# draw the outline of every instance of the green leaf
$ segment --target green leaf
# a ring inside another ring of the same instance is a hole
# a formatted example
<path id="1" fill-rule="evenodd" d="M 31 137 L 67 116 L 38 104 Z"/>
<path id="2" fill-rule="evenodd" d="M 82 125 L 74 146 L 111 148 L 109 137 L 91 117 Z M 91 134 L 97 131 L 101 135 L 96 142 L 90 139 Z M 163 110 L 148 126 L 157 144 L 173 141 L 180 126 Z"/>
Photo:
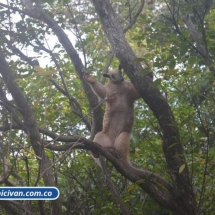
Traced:
<path id="1" fill-rule="evenodd" d="M 186 165 L 184 164 L 180 166 L 179 170 L 179 174 L 181 174 L 183 170 L 184 170 Z"/>
<path id="2" fill-rule="evenodd" d="M 168 147 L 169 149 L 178 144 L 179 143 L 174 143 Z"/>
<path id="3" fill-rule="evenodd" d="M 171 69 L 167 71 L 166 75 L 175 75 L 178 71 L 174 69 Z"/>
<path id="4" fill-rule="evenodd" d="M 155 87 L 157 87 L 161 85 L 162 79 L 158 78 L 160 79 L 156 79 L 153 83 L 152 86 Z"/>
<path id="5" fill-rule="evenodd" d="M 196 63 L 197 63 L 196 58 L 197 57 L 191 56 L 190 58 L 189 56 L 188 63 L 191 67 Z"/>
<path id="6" fill-rule="evenodd" d="M 172 70 L 175 68 L 176 62 L 174 58 L 172 57 L 170 62 L 169 63 L 169 69 Z"/>
<path id="7" fill-rule="evenodd" d="M 40 75 L 44 76 L 48 76 L 56 73 L 60 71 L 58 70 L 50 70 L 46 71 L 46 70 L 39 66 L 34 66 L 36 70 L 37 70 Z"/>
<path id="8" fill-rule="evenodd" d="M 142 75 L 145 75 L 151 71 L 152 70 L 148 67 L 145 68 L 140 71 L 141 76 Z"/>
<path id="9" fill-rule="evenodd" d="M 46 75 L 44 76 L 48 76 L 56 73 L 60 71 L 58 70 L 48 70 L 47 72 L 46 70 Z"/>
<path id="10" fill-rule="evenodd" d="M 46 73 L 46 72 L 42 67 L 38 66 L 34 66 L 34 67 L 38 72 L 40 75 L 45 75 Z"/>
<path id="11" fill-rule="evenodd" d="M 149 158 L 147 161 L 148 164 L 152 166 L 155 166 L 156 162 L 157 161 L 153 158 Z"/>
<path id="12" fill-rule="evenodd" d="M 134 190 L 136 185 L 134 184 L 130 185 L 127 189 L 127 192 L 132 192 L 130 191 Z"/>

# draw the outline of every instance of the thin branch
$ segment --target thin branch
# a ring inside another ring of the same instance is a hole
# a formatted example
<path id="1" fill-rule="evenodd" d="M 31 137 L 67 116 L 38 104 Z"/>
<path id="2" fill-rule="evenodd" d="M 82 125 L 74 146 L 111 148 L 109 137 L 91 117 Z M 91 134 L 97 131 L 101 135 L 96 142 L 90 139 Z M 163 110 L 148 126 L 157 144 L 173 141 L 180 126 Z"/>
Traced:
<path id="1" fill-rule="evenodd" d="M 28 10 L 32 10 L 33 9 L 33 5 L 31 1 L 29 0 L 22 0 L 23 3 Z"/>
<path id="2" fill-rule="evenodd" d="M 62 93 L 69 99 L 70 104 L 72 108 L 72 112 L 78 116 L 80 118 L 81 118 L 84 123 L 89 131 L 91 130 L 91 126 L 87 118 L 83 115 L 81 106 L 80 105 L 76 99 L 70 94 L 69 95 L 68 89 L 65 82 L 62 72 L 61 71 L 59 72 L 64 88 L 65 89 L 63 89 L 59 86 L 53 78 L 49 79 L 52 84 Z M 25 61 L 29 64 L 34 68 L 35 64 L 33 60 L 32 62 L 32 58 L 30 58 L 25 55 L 17 48 L 16 48 L 5 36 L 4 39 L 8 45 L 8 46 L 13 52 L 17 53 L 20 58 Z M 40 41 L 37 42 L 41 44 L 40 45 L 39 47 L 32 44 L 33 47 L 36 47 L 50 54 L 58 69 L 61 70 L 61 69 L 52 51 L 49 50 L 44 47 Z M 36 35 L 35 33 L 35 37 L 36 39 Z"/>
<path id="3" fill-rule="evenodd" d="M 6 210 L 8 214 L 19 215 L 23 215 L 23 213 L 25 210 L 20 202 L 16 204 L 15 205 L 14 201 L 9 201 L 5 200 L 7 201 L 0 201 L 0 205 Z M 31 214 L 29 211 L 25 214 L 27 215 L 31 215 Z"/>
<path id="4" fill-rule="evenodd" d="M 120 197 L 119 193 L 116 188 L 112 180 L 111 179 L 111 175 L 109 169 L 108 171 L 107 162 L 102 156 L 100 159 L 101 165 L 104 175 L 106 183 L 112 194 L 112 195 L 116 202 L 119 206 L 119 208 L 120 208 L 123 215 L 129 215 L 131 214 L 129 210 L 128 210 L 123 202 Z"/>
<path id="5" fill-rule="evenodd" d="M 142 177 L 147 179 L 152 176 L 153 177 L 158 178 L 155 180 L 159 180 L 165 187 L 166 185 L 166 189 L 170 189 L 171 186 L 166 182 L 161 177 L 146 170 L 136 169 L 133 167 L 125 167 L 125 165 L 119 163 L 121 162 L 117 159 L 104 148 L 98 144 L 84 138 L 76 135 L 70 136 L 66 136 L 58 135 L 55 133 L 42 128 L 39 128 L 40 132 L 41 132 L 53 138 L 54 140 L 55 141 L 68 142 L 69 144 L 58 146 L 50 144 L 45 145 L 45 148 L 56 151 L 65 151 L 69 149 L 74 148 L 85 149 L 99 152 L 114 164 L 114 161 L 118 162 L 116 163 L 118 164 L 114 166 L 117 166 L 120 164 L 121 167 L 124 166 L 123 168 L 128 168 L 133 171 L 132 172 L 132 173 L 136 172 L 134 173 L 140 176 L 137 177 Z M 78 145 L 76 144 L 79 143 Z"/>
<path id="6" fill-rule="evenodd" d="M 180 29 L 178 23 L 178 19 L 175 18 L 175 16 L 177 13 L 177 18 L 179 14 L 179 5 L 177 8 L 177 12 L 175 13 L 176 12 L 171 10 L 170 5 L 169 5 L 167 0 L 164 0 L 170 13 L 171 17 L 172 18 L 169 18 L 163 14 L 162 15 L 165 19 L 169 21 L 169 23 L 174 25 L 175 27 L 175 29 L 172 29 L 182 36 L 184 40 L 188 42 L 191 47 L 195 50 L 201 55 L 201 52 L 186 38 Z M 175 9 L 175 7 L 173 7 L 173 9 L 174 11 Z"/>
<path id="7" fill-rule="evenodd" d="M 81 137 L 69 136 L 63 136 L 58 139 L 65 140 L 65 142 L 70 142 L 69 144 L 65 145 L 58 146 L 49 144 L 45 147 L 51 150 L 58 151 L 64 151 L 70 149 L 72 146 L 75 150 L 75 148 L 84 149 L 90 150 L 98 152 L 103 156 L 107 158 L 115 167 L 120 173 L 133 182 L 141 181 L 142 179 L 151 180 L 155 180 L 159 184 L 166 188 L 165 189 L 169 190 L 171 189 L 171 185 L 170 185 L 162 178 L 156 174 L 153 173 L 147 170 L 140 169 L 133 167 L 130 165 L 126 165 L 119 160 L 109 152 L 103 147 L 96 143 Z M 81 144 L 76 145 L 78 144 L 75 143 L 80 142 Z"/>
<path id="8" fill-rule="evenodd" d="M 43 148 L 40 144 L 41 142 L 40 135 L 36 122 L 36 120 L 30 107 L 26 99 L 23 95 L 19 87 L 16 82 L 12 72 L 7 62 L 4 57 L 3 53 L 0 49 L 0 72 L 15 102 L 19 108 L 19 111 L 22 116 L 27 129 L 30 141 L 31 144 L 35 154 L 37 156 L 42 158 L 41 167 L 41 171 L 45 170 L 49 165 L 50 167 L 50 161 L 45 152 Z M 43 176 L 44 184 L 47 186 L 55 186 L 54 178 L 53 174 L 51 170 L 47 170 Z M 54 211 L 55 209 L 54 214 L 61 214 L 61 204 L 60 199 L 57 199 L 52 202 L 53 209 Z"/>
<path id="9" fill-rule="evenodd" d="M 207 174 L 209 158 L 209 152 L 211 139 L 210 141 L 209 129 L 205 126 L 204 120 L 201 115 L 201 113 L 199 107 L 199 106 L 193 96 L 191 92 L 190 86 L 189 83 L 186 82 L 188 90 L 189 93 L 192 99 L 192 101 L 196 110 L 197 114 L 198 117 L 202 127 L 205 135 L 207 139 L 206 153 L 206 157 L 205 162 L 203 176 L 202 185 L 200 193 L 199 201 L 198 205 L 198 209 L 200 212 L 200 206 L 202 205 L 203 199 L 203 193 L 205 189 L 206 178 Z"/>
<path id="10" fill-rule="evenodd" d="M 190 181 L 190 177 L 187 164 L 186 163 L 183 151 L 183 147 L 180 140 L 179 130 L 175 121 L 173 113 L 169 105 L 161 93 L 157 88 L 152 87 L 151 77 L 147 74 L 143 76 L 141 75 L 142 65 L 136 61 L 137 58 L 128 43 L 123 33 L 122 27 L 117 19 L 109 1 L 107 0 L 99 1 L 101 0 L 92 0 L 92 1 L 99 16 L 104 31 L 111 45 L 116 51 L 116 56 L 119 60 L 125 72 L 128 76 L 136 89 L 152 111 L 158 121 L 163 133 L 163 145 L 162 143 L 163 150 L 167 163 L 168 169 L 174 184 L 178 190 L 183 190 L 180 193 L 180 202 L 174 198 L 167 201 L 163 201 L 162 197 L 158 197 L 158 193 L 154 193 L 150 191 L 153 187 L 144 188 L 145 191 L 155 200 L 170 210 L 177 214 L 195 214 L 197 210 L 192 188 Z M 183 172 L 179 173 L 179 167 L 185 165 Z M 129 172 L 134 172 L 131 168 Z M 170 193 L 175 196 L 174 192 Z"/>
<path id="11" fill-rule="evenodd" d="M 108 70 L 112 62 L 115 55 L 115 51 L 112 49 L 110 52 L 110 54 L 108 62 L 107 62 L 103 71 L 103 73 L 108 73 Z M 105 82 L 105 78 L 103 75 L 102 78 L 101 84 L 104 84 Z"/>
<path id="12" fill-rule="evenodd" d="M 28 162 L 28 157 L 26 156 L 24 156 L 23 159 L 25 163 L 27 175 L 27 186 L 31 185 L 30 184 L 30 174 Z"/>
<path id="13" fill-rule="evenodd" d="M 144 2 L 143 0 L 143 4 L 142 2 L 139 8 L 133 18 L 131 19 L 129 24 L 123 29 L 123 33 L 125 33 L 130 29 L 131 29 L 134 24 L 135 24 L 138 17 L 141 13 L 144 7 L 145 0 Z"/>
<path id="14" fill-rule="evenodd" d="M 207 59 L 208 58 L 208 54 L 205 48 L 202 44 L 201 42 L 202 40 L 200 35 L 198 31 L 195 27 L 192 21 L 191 20 L 188 15 L 183 15 L 180 11 L 180 15 L 182 19 L 186 25 L 193 39 L 196 44 L 196 46 L 199 52 L 204 59 Z"/>
<path id="15" fill-rule="evenodd" d="M 14 106 L 14 105 L 10 103 L 6 97 L 6 95 L 3 90 L 1 83 L 0 86 L 0 98 L 2 101 L 4 106 L 12 115 L 13 119 L 16 123 L 17 128 L 14 129 L 21 129 L 25 131 L 26 133 L 27 131 L 24 124 L 18 116 L 16 112 L 15 113 L 15 109 L 20 109 Z M 1 127 L 2 131 L 4 131 L 12 129 L 13 128 L 9 126 L 14 126 L 13 124 L 7 125 L 5 125 Z"/>
<path id="16" fill-rule="evenodd" d="M 46 215 L 45 208 L 44 206 L 45 202 L 41 200 L 38 201 L 38 206 L 40 214 L 41 215 Z"/>
<path id="17" fill-rule="evenodd" d="M 100 131 L 102 127 L 102 117 L 103 119 L 102 109 L 100 108 L 95 109 L 96 106 L 98 106 L 98 100 L 94 93 L 92 91 L 88 83 L 87 84 L 83 77 L 85 69 L 77 52 L 74 48 L 71 42 L 68 37 L 55 20 L 49 16 L 39 7 L 28 7 L 27 10 L 23 11 L 16 7 L 10 7 L 4 4 L 0 3 L 0 6 L 4 6 L 3 7 L 12 9 L 13 11 L 17 11 L 22 14 L 24 14 L 42 21 L 46 23 L 53 31 L 57 36 L 60 42 L 63 46 L 67 52 L 70 58 L 73 63 L 77 73 L 81 81 L 91 109 L 93 110 L 93 125 L 91 131 L 91 138 L 93 138 L 95 134 L 96 133 Z M 26 0 L 27 2 L 28 4 L 28 0 Z"/>
<path id="18" fill-rule="evenodd" d="M 57 84 L 55 80 L 51 78 L 50 81 L 60 92 L 69 98 L 70 104 L 72 108 L 72 112 L 78 116 L 84 123 L 89 131 L 91 130 L 91 126 L 88 120 L 84 114 L 82 112 L 81 107 L 77 100 L 70 94 L 68 96 L 68 93 Z"/>
<path id="19" fill-rule="evenodd" d="M 72 11 L 67 2 L 66 5 L 66 6 L 73 20 L 74 26 L 75 24 L 75 29 L 77 33 L 77 38 L 82 50 L 83 55 L 84 59 L 84 63 L 86 69 L 87 67 L 87 62 L 86 55 L 86 51 L 83 45 L 83 44 L 80 31 L 77 24 L 76 20 Z"/>
<path id="20" fill-rule="evenodd" d="M 195 26 L 191 19 L 189 18 L 189 14 L 187 15 L 183 15 L 180 9 L 180 3 L 178 6 L 173 6 L 174 10 L 177 7 L 177 13 L 172 11 L 167 1 L 165 0 L 165 2 L 171 15 L 172 19 L 169 19 L 163 15 L 166 19 L 173 23 L 176 29 L 176 32 L 180 34 L 183 38 L 184 40 L 188 42 L 190 46 L 200 54 L 205 61 L 206 65 L 210 67 L 209 68 L 215 75 L 214 68 L 210 65 L 213 63 L 213 59 L 210 56 L 208 52 L 207 44 L 206 35 L 204 27 L 204 24 L 202 19 L 196 10 L 194 9 L 194 13 L 196 11 L 196 15 L 197 15 L 200 21 L 200 23 L 202 27 L 203 32 L 203 36 L 204 46 L 202 43 L 202 38 L 198 30 Z M 187 27 L 187 28 L 191 35 L 195 44 L 195 45 L 187 39 L 181 31 L 178 25 L 178 21 L 175 18 L 175 14 L 178 14 L 181 18 Z"/>
<path id="21" fill-rule="evenodd" d="M 23 54 L 23 52 L 21 52 L 18 48 L 13 45 L 11 41 L 7 39 L 7 37 L 2 34 L 1 36 L 8 46 L 8 48 L 12 51 L 14 52 L 12 53 L 17 53 L 17 54 L 21 59 L 25 61 L 30 65 L 33 67 L 35 66 L 35 65 L 31 58 L 30 58 Z M 0 34 L 2 31 L 3 30 L 0 30 Z"/>
<path id="22" fill-rule="evenodd" d="M 10 6 L 2 3 L 0 3 L 0 7 L 1 6 L 5 8 L 12 9 L 10 10 L 16 11 L 22 14 L 30 16 L 30 12 L 22 10 L 17 7 Z M 28 8 L 31 9 L 31 7 Z M 23 1 L 25 0 L 21 0 Z"/>

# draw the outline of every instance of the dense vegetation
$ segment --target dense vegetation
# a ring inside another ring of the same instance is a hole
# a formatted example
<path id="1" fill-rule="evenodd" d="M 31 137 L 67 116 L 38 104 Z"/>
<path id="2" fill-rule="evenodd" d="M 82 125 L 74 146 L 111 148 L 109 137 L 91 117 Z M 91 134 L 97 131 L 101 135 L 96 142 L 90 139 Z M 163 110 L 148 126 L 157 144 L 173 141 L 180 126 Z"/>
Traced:
<path id="1" fill-rule="evenodd" d="M 81 215 L 112 214 L 193 215 L 213 215 L 215 210 L 214 202 L 215 198 L 215 75 L 214 57 L 215 49 L 215 0 L 110 0 L 67 0 L 61 1 L 41 0 L 6 0 L 0 3 L 0 156 L 0 186 L 56 186 L 60 191 L 60 197 L 53 201 L 0 201 L 1 214 L 42 214 L 64 215 L 74 214 Z M 106 83 L 101 74 L 112 68 L 117 68 L 120 63 L 123 67 L 126 79 L 132 82 L 142 98 L 135 103 L 135 123 L 131 138 L 130 158 L 132 165 L 137 166 L 143 170 L 141 175 L 135 175 L 110 153 L 92 141 L 95 134 L 101 130 L 104 107 L 104 103 L 96 97 L 83 77 L 85 71 L 93 75 L 102 83 Z M 104 156 L 101 169 L 90 155 L 89 150 L 95 150 Z M 150 76 L 153 71 L 154 79 L 152 84 Z M 161 181 L 157 182 L 157 175 L 161 176 Z"/>

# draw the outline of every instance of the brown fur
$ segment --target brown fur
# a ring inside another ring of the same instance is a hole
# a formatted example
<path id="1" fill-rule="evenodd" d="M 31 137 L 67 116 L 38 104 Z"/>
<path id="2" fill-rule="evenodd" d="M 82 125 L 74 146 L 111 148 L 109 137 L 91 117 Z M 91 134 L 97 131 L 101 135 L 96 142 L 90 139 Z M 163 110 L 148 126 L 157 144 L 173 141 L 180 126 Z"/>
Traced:
<path id="1" fill-rule="evenodd" d="M 85 80 L 90 84 L 92 89 L 96 95 L 105 100 L 106 104 L 106 107 L 103 122 L 103 130 L 95 135 L 94 142 L 95 142 L 108 149 L 120 159 L 128 162 L 129 158 L 129 154 L 130 136 L 132 130 L 134 118 L 134 103 L 136 99 L 141 98 L 137 92 L 132 83 L 124 80 L 121 73 L 118 69 L 114 69 L 108 75 L 104 74 L 105 77 L 109 77 L 109 83 L 105 86 L 99 83 L 92 77 L 88 74 L 85 75 Z M 92 155 L 96 158 L 100 156 L 92 151 Z"/>

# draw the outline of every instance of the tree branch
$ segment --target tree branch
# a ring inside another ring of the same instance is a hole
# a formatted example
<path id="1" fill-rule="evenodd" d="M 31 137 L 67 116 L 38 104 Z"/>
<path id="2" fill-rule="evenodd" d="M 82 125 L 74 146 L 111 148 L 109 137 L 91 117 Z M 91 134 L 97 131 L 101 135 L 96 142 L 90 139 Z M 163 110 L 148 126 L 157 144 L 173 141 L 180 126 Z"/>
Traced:
<path id="1" fill-rule="evenodd" d="M 123 163 L 109 152 L 103 147 L 96 143 L 79 136 L 61 136 L 53 133 L 53 132 L 45 131 L 56 140 L 65 142 L 69 142 L 69 144 L 65 145 L 58 146 L 51 144 L 47 144 L 45 147 L 51 150 L 58 151 L 64 151 L 73 148 L 85 149 L 94 151 L 99 152 L 99 153 L 110 161 L 120 173 L 128 179 L 135 183 L 142 179 L 151 180 L 151 183 L 156 182 L 156 181 L 165 188 L 165 192 L 167 190 L 171 190 L 171 185 L 158 175 L 151 172 L 147 170 L 139 169 L 135 168 L 130 165 L 126 165 Z M 159 190 L 159 186 L 155 189 Z M 161 190 L 161 191 L 165 193 L 162 189 Z M 153 185 L 156 186 L 156 184 Z M 81 143 L 79 144 L 76 143 Z"/>
<path id="2" fill-rule="evenodd" d="M 16 103 L 23 118 L 30 140 L 32 146 L 36 155 L 41 158 L 41 172 L 45 171 L 44 176 L 43 174 L 43 179 L 46 186 L 55 186 L 54 178 L 53 174 L 49 168 L 47 167 L 51 166 L 50 162 L 41 144 L 40 134 L 36 124 L 36 121 L 33 114 L 31 109 L 22 93 L 13 76 L 13 74 L 6 61 L 0 48 L 0 72 L 13 98 Z M 55 210 L 55 215 L 61 214 L 61 206 L 60 199 L 59 199 L 52 201 L 53 210 Z"/>
<path id="3" fill-rule="evenodd" d="M 81 81 L 83 87 L 92 111 L 93 115 L 93 125 L 91 131 L 92 129 L 92 137 L 98 132 L 101 130 L 102 126 L 102 120 L 103 116 L 101 107 L 98 106 L 98 100 L 94 93 L 92 91 L 90 87 L 86 82 L 83 77 L 85 73 L 85 68 L 81 61 L 79 56 L 77 52 L 74 48 L 72 44 L 67 36 L 64 31 L 60 27 L 55 20 L 46 14 L 42 9 L 38 3 L 36 8 L 35 6 L 32 14 L 32 9 L 28 11 L 28 15 L 32 17 L 40 20 L 46 23 L 53 31 L 56 35 L 70 57 L 71 60 Z"/>
<path id="4" fill-rule="evenodd" d="M 88 120 L 84 114 L 83 115 L 81 107 L 80 105 L 76 99 L 71 95 L 69 94 L 57 84 L 55 80 L 51 78 L 50 81 L 57 89 L 69 99 L 71 107 L 72 107 L 72 112 L 76 114 L 84 123 L 89 131 L 91 131 L 91 126 Z"/>
<path id="5" fill-rule="evenodd" d="M 55 20 L 46 14 L 45 13 L 38 4 L 36 8 L 36 6 L 32 6 L 29 2 L 29 0 L 22 1 L 27 4 L 28 4 L 28 6 L 25 11 L 18 9 L 20 8 L 8 6 L 0 2 L 0 6 L 2 6 L 6 8 L 9 8 L 14 11 L 18 11 L 19 13 L 24 14 L 42 21 L 46 23 L 53 31 L 56 35 L 68 54 L 73 64 L 80 79 L 86 95 L 93 115 L 91 133 L 91 140 L 97 132 L 101 131 L 102 125 L 102 120 L 103 116 L 101 107 L 99 107 L 98 103 L 98 99 L 92 91 L 88 83 L 87 84 L 83 77 L 85 73 L 85 68 L 81 61 L 79 56 L 77 52 L 74 48 L 68 37 L 65 33 L 60 27 Z"/>
<path id="6" fill-rule="evenodd" d="M 181 11 L 180 14 L 180 15 L 182 19 L 190 33 L 196 45 L 196 48 L 204 60 L 206 65 L 207 65 L 213 74 L 214 76 L 215 74 L 215 70 L 213 65 L 212 67 L 213 62 L 214 62 L 209 53 L 208 52 L 206 40 L 206 36 L 204 36 L 204 40 L 202 40 L 202 37 L 192 21 L 189 17 L 189 15 L 183 15 Z M 202 41 L 205 41 L 205 43 L 203 46 Z M 205 32 L 204 33 L 204 29 L 203 30 L 203 36 Z M 203 27 L 204 28 L 204 25 Z"/>
<path id="7" fill-rule="evenodd" d="M 32 214 L 28 211 L 25 211 L 21 203 L 16 202 L 12 201 L 0 201 L 0 205 L 9 213 L 7 214 L 19 215 L 23 215 L 24 212 L 27 212 L 24 214 L 28 215 Z"/>
<path id="8" fill-rule="evenodd" d="M 102 169 L 103 171 L 105 180 L 108 187 L 111 192 L 113 197 L 119 206 L 121 211 L 123 215 L 131 215 L 130 211 L 128 209 L 125 205 L 123 201 L 121 199 L 118 191 L 117 190 L 117 189 L 114 184 L 111 178 L 111 173 L 108 169 L 107 163 L 107 159 L 106 161 L 102 156 L 99 160 L 100 160 Z"/>
<path id="9" fill-rule="evenodd" d="M 143 1 L 143 4 L 142 2 L 139 8 L 133 18 L 131 19 L 129 24 L 123 29 L 123 33 L 127 32 L 130 28 L 131 29 L 134 24 L 135 24 L 138 17 L 141 13 L 144 7 L 145 1 Z"/>
<path id="10" fill-rule="evenodd" d="M 2 101 L 4 106 L 12 115 L 13 119 L 16 123 L 17 124 L 17 128 L 14 129 L 21 129 L 25 131 L 27 134 L 27 131 L 24 124 L 18 116 L 14 109 L 17 108 L 11 104 L 6 97 L 6 96 L 2 88 L 2 87 L 0 83 L 0 98 Z M 6 131 L 12 129 L 12 127 L 10 126 L 14 126 L 13 124 L 11 125 L 7 124 L 9 125 L 5 126 L 4 126 L 0 128 L 1 131 Z"/>
<path id="11" fill-rule="evenodd" d="M 167 19 L 174 24 L 175 27 L 178 34 L 182 35 L 182 36 L 184 40 L 188 42 L 188 43 L 191 47 L 193 49 L 204 59 L 205 63 L 209 68 L 211 72 L 215 75 L 215 70 L 213 65 L 213 60 L 210 55 L 208 51 L 206 35 L 204 23 L 203 19 L 195 8 L 193 6 L 193 10 L 195 14 L 198 18 L 199 19 L 202 30 L 202 36 L 193 22 L 190 18 L 190 14 L 186 14 L 186 15 L 182 13 L 181 6 L 179 3 L 177 6 L 175 1 L 174 3 L 173 10 L 177 9 L 175 10 L 177 11 L 171 11 L 171 9 L 167 1 L 165 1 L 166 4 L 171 15 L 172 20 L 164 16 Z M 181 18 L 186 26 L 188 31 L 189 31 L 191 36 L 193 40 L 194 41 L 190 42 L 190 39 L 185 37 L 180 29 L 179 25 L 178 24 L 178 20 L 175 19 L 175 14 L 176 14 L 181 17 Z"/>
<path id="12" fill-rule="evenodd" d="M 188 169 L 183 154 L 183 148 L 180 142 L 179 130 L 177 128 L 173 114 L 167 102 L 158 89 L 152 87 L 151 79 L 149 75 L 141 76 L 139 75 L 142 70 L 142 66 L 136 61 L 137 58 L 128 44 L 124 36 L 122 28 L 117 20 L 109 1 L 105 0 L 92 0 L 100 19 L 104 31 L 111 45 L 116 52 L 116 55 L 129 78 L 141 96 L 153 112 L 159 123 L 163 133 L 163 149 L 171 177 L 178 190 L 180 190 L 180 201 L 175 202 L 175 201 L 169 199 L 168 207 L 172 208 L 176 214 L 183 214 L 182 211 L 176 208 L 183 208 L 185 214 L 195 214 L 197 210 L 195 199 L 193 193 Z M 147 192 L 154 199 L 167 207 L 166 202 L 156 196 L 152 196 L 151 193 L 150 188 L 147 188 Z M 182 165 L 186 165 L 183 172 L 179 173 L 179 169 Z M 178 207 L 171 207 L 176 203 Z M 172 193 L 173 197 L 176 194 Z"/>
<path id="13" fill-rule="evenodd" d="M 127 167 L 122 163 L 111 154 L 103 147 L 96 143 L 86 139 L 77 135 L 67 136 L 63 135 L 59 135 L 54 132 L 48 130 L 43 128 L 39 128 L 39 131 L 44 134 L 45 134 L 53 139 L 54 140 L 49 142 L 53 142 L 58 141 L 70 143 L 70 144 L 58 146 L 48 143 L 45 147 L 51 150 L 58 151 L 65 151 L 73 147 L 74 149 L 77 148 L 90 150 L 98 152 L 112 162 L 115 167 L 115 161 L 117 167 L 120 163 L 120 166 L 121 170 L 119 171 L 122 175 L 123 170 L 124 172 L 126 168 L 128 168 L 134 172 L 140 177 L 147 179 L 152 176 L 156 178 L 156 180 L 159 179 L 161 184 L 168 190 L 170 190 L 171 186 L 163 179 L 159 176 L 149 171 L 145 170 L 138 169 L 138 170 L 133 167 Z"/>
<path id="14" fill-rule="evenodd" d="M 59 71 L 60 76 L 64 87 L 64 89 L 59 86 L 54 79 L 51 78 L 49 79 L 52 84 L 63 94 L 69 99 L 70 105 L 73 113 L 77 115 L 84 123 L 89 131 L 91 130 L 91 126 L 89 122 L 85 116 L 83 115 L 81 107 L 77 100 L 70 94 L 69 93 L 64 79 L 63 75 L 61 71 Z M 26 55 L 13 45 L 12 45 L 11 41 L 9 41 L 4 35 L 4 40 L 5 40 L 8 46 L 13 52 L 17 53 L 20 58 L 25 61 L 34 68 L 35 65 L 31 58 L 27 57 Z M 44 47 L 43 46 L 39 41 L 40 45 L 39 47 L 32 45 L 34 47 L 41 49 L 49 54 L 50 54 L 58 69 L 61 70 L 61 69 L 53 53 L 49 50 Z M 36 35 L 35 36 L 36 38 Z"/>

